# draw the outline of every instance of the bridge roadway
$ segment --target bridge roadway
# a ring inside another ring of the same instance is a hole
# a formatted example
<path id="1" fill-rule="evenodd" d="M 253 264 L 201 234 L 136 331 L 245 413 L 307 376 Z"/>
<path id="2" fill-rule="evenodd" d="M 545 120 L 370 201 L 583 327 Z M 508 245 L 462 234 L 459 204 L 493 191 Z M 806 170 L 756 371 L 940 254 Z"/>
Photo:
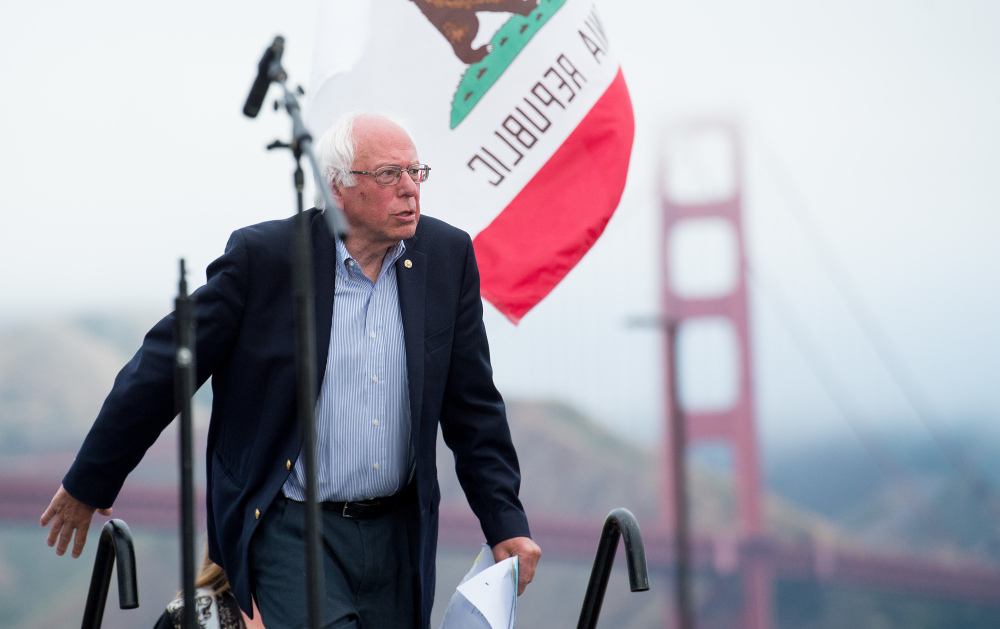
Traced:
<path id="1" fill-rule="evenodd" d="M 764 539 L 752 543 L 738 544 L 724 537 L 699 537 L 692 541 L 696 567 L 723 575 L 734 575 L 749 558 L 763 559 L 776 578 L 812 579 L 846 585 L 978 603 L 1000 603 L 1000 568 L 970 560 L 934 561 L 930 559 L 847 550 L 837 548 Z M 588 566 L 593 561 L 603 521 L 561 518 L 554 513 L 532 519 L 533 535 L 544 550 L 545 556 L 584 561 Z M 116 503 L 114 515 L 131 525 L 166 531 L 177 530 L 179 500 L 176 487 L 159 485 L 145 486 L 132 483 L 124 488 Z M 0 524 L 36 524 L 59 481 L 30 476 L 6 475 L 0 481 Z M 478 522 L 467 508 L 442 508 L 439 546 L 446 548 L 466 548 L 480 544 L 482 537 Z M 669 534 L 648 523 L 641 523 L 649 567 L 653 570 L 669 571 L 673 559 L 672 544 Z M 204 518 L 204 492 L 196 495 L 199 522 Z"/>

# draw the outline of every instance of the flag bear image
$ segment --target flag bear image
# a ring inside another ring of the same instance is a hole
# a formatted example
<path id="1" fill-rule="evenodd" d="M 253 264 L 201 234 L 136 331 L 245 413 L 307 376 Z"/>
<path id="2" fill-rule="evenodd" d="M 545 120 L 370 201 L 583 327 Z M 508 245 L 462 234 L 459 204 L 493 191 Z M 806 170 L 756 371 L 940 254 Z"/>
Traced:
<path id="1" fill-rule="evenodd" d="M 564 4 L 565 0 L 439 0 L 412 0 L 451 44 L 456 56 L 470 66 L 461 78 L 452 102 L 450 128 L 456 128 L 552 15 Z M 471 45 L 479 30 L 478 11 L 514 13 L 492 36 L 489 45 L 473 49 Z"/>
<path id="2" fill-rule="evenodd" d="M 486 45 L 473 49 L 472 44 L 478 34 L 479 28 L 478 12 L 503 12 L 526 16 L 534 10 L 538 4 L 537 0 L 412 0 L 426 17 L 449 42 L 459 60 L 466 64 L 473 64 L 483 59 L 488 53 Z"/>

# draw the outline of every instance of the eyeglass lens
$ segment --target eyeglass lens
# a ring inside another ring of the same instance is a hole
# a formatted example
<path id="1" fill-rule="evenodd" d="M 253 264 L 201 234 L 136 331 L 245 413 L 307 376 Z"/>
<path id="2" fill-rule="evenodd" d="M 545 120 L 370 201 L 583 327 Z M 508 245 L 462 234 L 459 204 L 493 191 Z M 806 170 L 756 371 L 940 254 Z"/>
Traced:
<path id="1" fill-rule="evenodd" d="M 387 166 L 377 170 L 375 174 L 376 182 L 382 185 L 392 185 L 398 183 L 401 177 L 403 169 L 397 166 Z M 429 171 L 429 167 L 421 165 L 422 166 L 412 166 L 405 169 L 412 180 L 416 183 L 421 183 L 427 179 Z"/>

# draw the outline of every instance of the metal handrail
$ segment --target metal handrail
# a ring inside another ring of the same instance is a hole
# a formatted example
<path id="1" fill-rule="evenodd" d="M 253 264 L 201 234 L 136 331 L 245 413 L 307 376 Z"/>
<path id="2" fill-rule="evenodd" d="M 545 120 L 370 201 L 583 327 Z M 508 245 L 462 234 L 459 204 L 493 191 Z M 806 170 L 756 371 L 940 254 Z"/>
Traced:
<path id="1" fill-rule="evenodd" d="M 638 524 L 633 514 L 625 508 L 618 508 L 611 511 L 607 517 L 602 532 L 590 579 L 584 600 L 577 629 L 595 629 L 614 561 L 619 539 L 624 538 L 630 588 L 632 592 L 649 591 L 649 584 L 644 547 Z"/>
<path id="2" fill-rule="evenodd" d="M 82 624 L 82 629 L 100 629 L 103 619 L 113 567 L 117 564 L 119 602 L 120 609 L 133 609 L 139 607 L 138 596 L 134 544 L 128 527 L 124 521 L 117 519 L 112 519 L 103 526 L 96 554 L 96 558 Z"/>

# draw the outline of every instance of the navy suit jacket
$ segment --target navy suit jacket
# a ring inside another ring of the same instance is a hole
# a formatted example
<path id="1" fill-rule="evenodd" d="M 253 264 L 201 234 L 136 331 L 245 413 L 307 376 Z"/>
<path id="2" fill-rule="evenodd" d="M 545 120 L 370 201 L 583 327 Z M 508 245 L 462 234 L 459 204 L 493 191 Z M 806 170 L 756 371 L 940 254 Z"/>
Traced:
<path id="1" fill-rule="evenodd" d="M 224 568 L 240 606 L 250 610 L 249 545 L 257 524 L 282 487 L 301 449 L 301 436 L 296 415 L 294 322 L 290 258 L 295 218 L 257 224 L 233 232 L 224 254 L 208 267 L 208 282 L 196 292 L 197 379 L 200 386 L 211 375 L 214 397 L 206 451 L 208 540 L 210 557 Z M 455 458 L 457 475 L 490 546 L 513 537 L 529 535 L 527 520 L 518 498 L 520 475 L 502 400 L 493 383 L 479 287 L 479 276 L 471 240 L 465 232 L 423 215 L 396 268 L 405 341 L 419 514 L 413 533 L 419 552 L 419 613 L 423 627 L 428 625 L 433 595 L 440 493 L 435 461 L 438 424 Z M 177 412 L 173 395 L 173 315 L 166 316 L 146 335 L 142 347 L 117 376 L 116 381 L 63 484 L 76 499 L 95 507 L 111 507 L 127 476 Z M 320 212 L 308 211 L 314 259 L 317 374 L 324 374 L 330 340 L 335 276 L 335 246 Z"/>

